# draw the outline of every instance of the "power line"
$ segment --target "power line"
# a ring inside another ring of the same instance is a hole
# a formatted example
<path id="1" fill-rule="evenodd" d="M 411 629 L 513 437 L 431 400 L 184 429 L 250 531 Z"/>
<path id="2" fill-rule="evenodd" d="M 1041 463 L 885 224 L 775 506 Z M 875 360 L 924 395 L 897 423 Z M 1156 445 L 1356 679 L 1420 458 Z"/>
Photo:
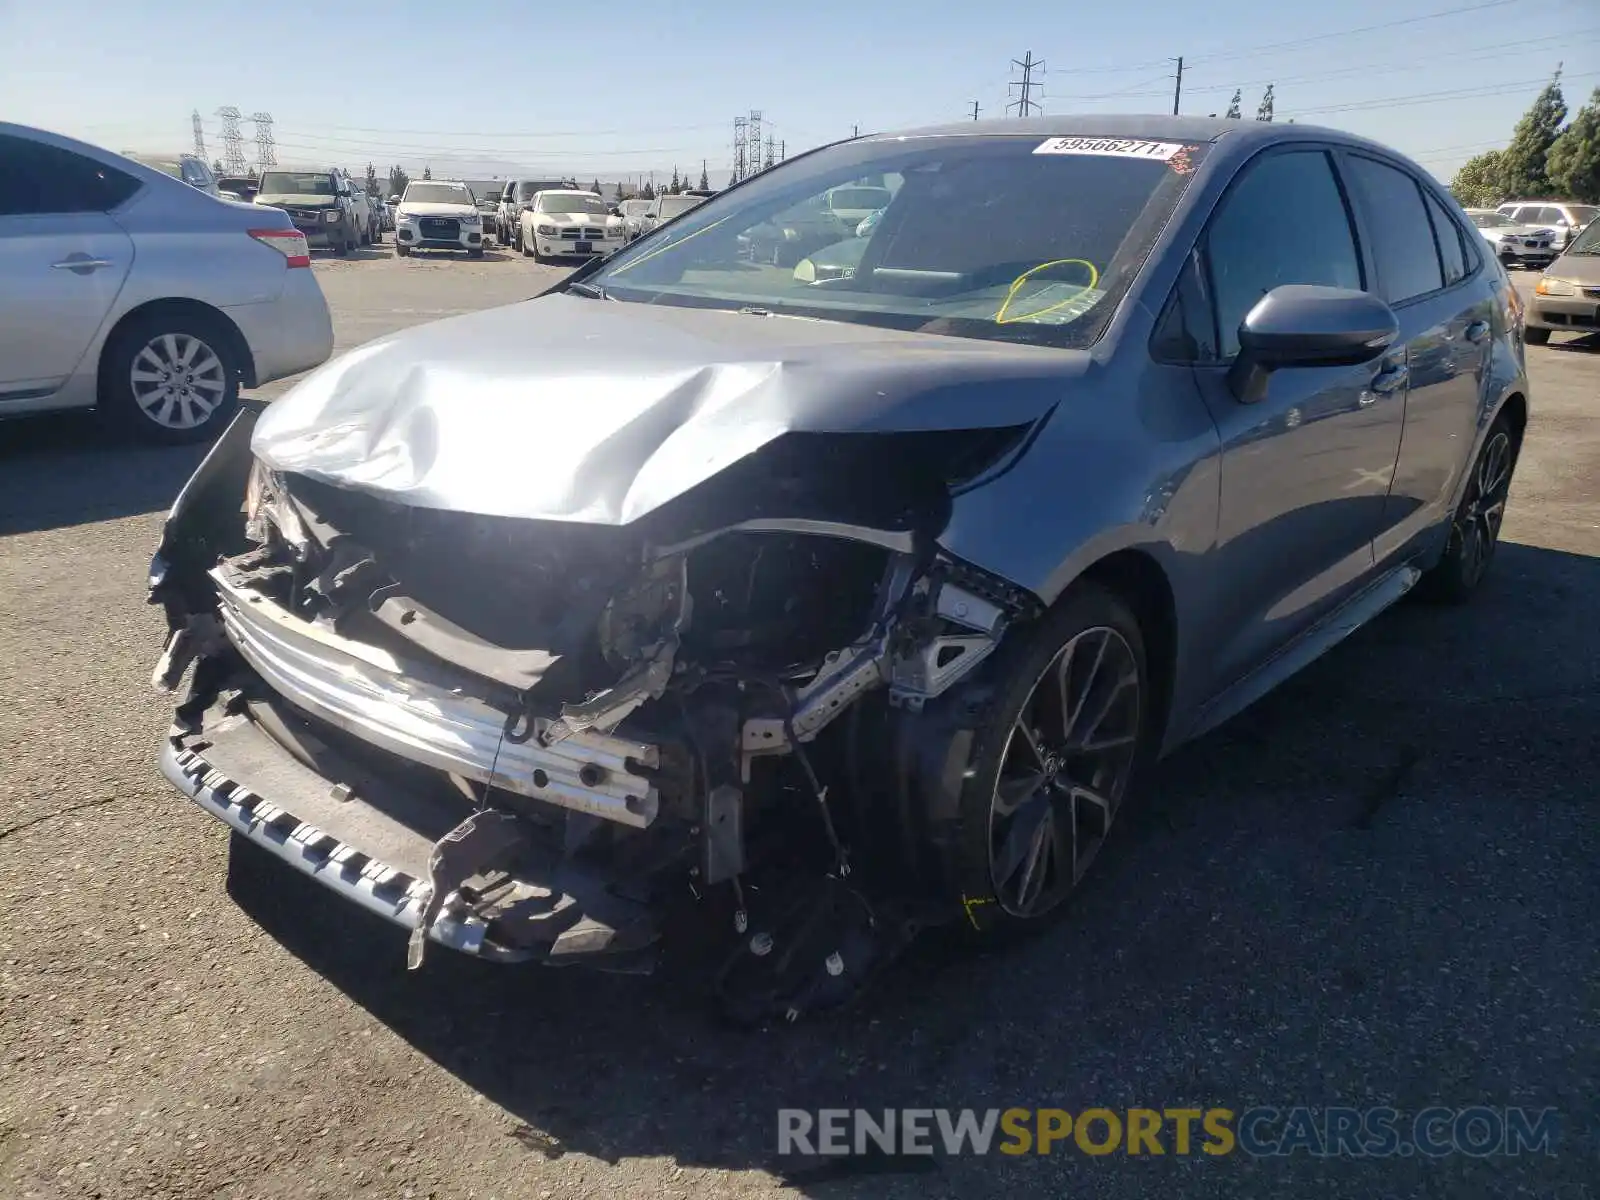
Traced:
<path id="1" fill-rule="evenodd" d="M 1012 82 L 1008 87 L 1019 92 L 1019 99 L 1007 105 L 1007 111 L 1016 108 L 1018 117 L 1024 118 L 1036 111 L 1042 113 L 1043 107 L 1031 98 L 1033 89 L 1038 88 L 1042 90 L 1042 85 L 1033 80 L 1033 72 L 1037 69 L 1042 73 L 1045 69 L 1045 63 L 1041 60 L 1035 60 L 1030 49 L 1026 52 L 1024 60 L 1012 60 L 1012 65 L 1022 71 L 1022 79 Z"/>
<path id="2" fill-rule="evenodd" d="M 1549 82 L 1548 76 L 1537 79 L 1451 90 L 1372 99 L 1341 104 L 1296 109 L 1296 114 L 1346 112 L 1388 107 L 1396 107 L 1458 99 L 1482 97 L 1514 93 L 1524 88 L 1544 85 Z M 1564 79 L 1584 79 L 1598 76 L 1600 72 L 1563 76 Z"/>
<path id="3" fill-rule="evenodd" d="M 1412 24 L 1510 5 L 1517 0 L 1479 0 L 1479 2 L 1388 22 L 1334 31 L 1295 39 L 1291 41 L 1262 44 L 1237 50 L 1199 56 L 1190 60 L 1210 62 L 1239 59 L 1286 48 L 1297 47 L 1309 42 L 1323 41 Z M 1074 74 L 1095 74 L 1116 73 L 1164 66 L 1167 60 L 1153 59 L 1113 66 L 1074 68 Z"/>

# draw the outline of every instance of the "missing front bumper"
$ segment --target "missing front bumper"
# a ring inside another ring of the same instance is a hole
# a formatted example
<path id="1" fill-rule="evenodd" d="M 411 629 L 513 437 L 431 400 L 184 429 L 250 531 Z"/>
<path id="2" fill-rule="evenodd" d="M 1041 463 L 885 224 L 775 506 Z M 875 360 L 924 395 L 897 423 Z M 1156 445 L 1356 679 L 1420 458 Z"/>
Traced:
<path id="1" fill-rule="evenodd" d="M 440 911 L 431 914 L 430 860 L 437 844 L 473 812 L 468 805 L 362 779 L 353 788 L 337 761 L 323 771 L 303 763 L 247 716 L 212 708 L 198 731 L 174 731 L 160 755 L 163 774 L 177 789 L 240 836 L 359 907 L 409 932 L 425 923 L 428 940 L 469 955 L 497 962 L 587 963 L 611 970 L 637 971 L 651 968 L 658 934 L 656 913 L 649 905 L 618 895 L 615 881 L 572 860 L 563 853 L 561 833 L 526 824 L 527 837 L 514 862 L 484 863 L 482 873 L 467 869 L 450 886 Z"/>

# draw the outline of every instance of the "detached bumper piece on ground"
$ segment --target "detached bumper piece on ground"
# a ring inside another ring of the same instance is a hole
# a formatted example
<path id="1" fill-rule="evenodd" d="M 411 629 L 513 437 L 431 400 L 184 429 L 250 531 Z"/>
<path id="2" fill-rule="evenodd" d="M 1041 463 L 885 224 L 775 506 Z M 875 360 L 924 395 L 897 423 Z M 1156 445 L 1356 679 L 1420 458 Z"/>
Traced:
<path id="1" fill-rule="evenodd" d="M 488 959 L 647 972 L 657 964 L 668 916 L 687 904 L 726 931 L 729 959 L 710 976 L 731 1014 L 751 1021 L 842 1004 L 938 910 L 931 896 L 904 887 L 903 856 L 924 853 L 892 813 L 933 746 L 923 707 L 987 658 L 1026 596 L 923 547 L 913 525 L 851 525 L 814 519 L 754 520 L 660 544 L 633 531 L 412 510 L 251 465 L 247 412 L 217 446 L 176 506 L 152 572 L 152 598 L 166 605 L 173 631 L 154 678 L 169 690 L 195 668 L 161 759 L 168 780 L 237 833 L 367 910 L 411 931 L 410 965 L 420 964 L 427 941 Z M 247 492 L 246 513 L 221 498 Z"/>

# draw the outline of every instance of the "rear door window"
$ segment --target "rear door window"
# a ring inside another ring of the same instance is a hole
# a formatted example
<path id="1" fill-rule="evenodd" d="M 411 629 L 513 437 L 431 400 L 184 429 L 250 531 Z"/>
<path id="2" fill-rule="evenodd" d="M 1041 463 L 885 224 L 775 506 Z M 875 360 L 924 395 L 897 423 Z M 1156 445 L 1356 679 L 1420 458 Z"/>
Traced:
<path id="1" fill-rule="evenodd" d="M 20 137 L 0 134 L 0 216 L 66 214 L 109 211 L 131 197 L 140 185 L 137 178 L 76 153 Z"/>
<path id="2" fill-rule="evenodd" d="M 1441 203 L 1429 193 L 1426 198 L 1429 215 L 1432 221 L 1446 286 L 1453 284 L 1464 278 L 1467 272 L 1459 227 Z"/>
<path id="3" fill-rule="evenodd" d="M 1378 277 L 1378 293 L 1391 303 L 1399 303 L 1438 290 L 1444 286 L 1443 270 L 1420 186 L 1410 174 L 1386 163 L 1360 155 L 1350 155 L 1345 161 L 1356 192 L 1361 196 Z"/>

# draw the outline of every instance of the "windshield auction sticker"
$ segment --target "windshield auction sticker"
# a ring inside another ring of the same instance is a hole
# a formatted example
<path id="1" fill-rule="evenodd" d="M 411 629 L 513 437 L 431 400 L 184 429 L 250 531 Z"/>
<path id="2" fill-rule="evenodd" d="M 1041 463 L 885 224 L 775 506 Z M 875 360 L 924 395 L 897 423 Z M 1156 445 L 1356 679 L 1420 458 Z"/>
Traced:
<path id="1" fill-rule="evenodd" d="M 1034 149 L 1033 154 L 1095 155 L 1139 158 L 1166 161 L 1183 148 L 1183 144 L 1123 139 L 1102 139 L 1083 137 L 1060 137 L 1047 140 Z"/>

